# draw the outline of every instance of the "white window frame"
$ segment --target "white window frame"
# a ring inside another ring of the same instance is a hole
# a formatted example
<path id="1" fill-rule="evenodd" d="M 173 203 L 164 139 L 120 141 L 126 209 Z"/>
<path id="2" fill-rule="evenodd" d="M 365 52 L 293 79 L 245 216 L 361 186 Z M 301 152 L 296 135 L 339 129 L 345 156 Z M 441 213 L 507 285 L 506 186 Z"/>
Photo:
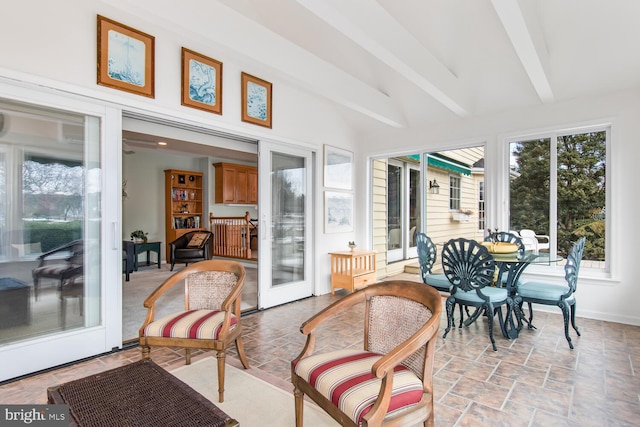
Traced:
<path id="1" fill-rule="evenodd" d="M 485 181 L 483 180 L 478 182 L 478 186 L 477 190 L 478 196 L 478 220 L 477 218 L 478 225 L 478 229 L 483 232 L 487 228 L 486 205 L 486 188 Z M 479 225 L 482 220 L 482 226 Z"/>
<path id="2" fill-rule="evenodd" d="M 612 251 L 612 242 L 613 238 L 611 214 L 614 210 L 612 208 L 612 185 L 610 164 L 611 160 L 611 147 L 612 123 L 608 122 L 574 127 L 568 126 L 538 132 L 514 134 L 504 138 L 504 166 L 503 170 L 505 210 L 501 223 L 503 229 L 507 229 L 509 225 L 510 187 L 509 181 L 510 165 L 510 144 L 514 142 L 546 138 L 550 140 L 550 177 L 551 181 L 550 190 L 550 228 L 549 233 L 551 250 L 554 254 L 557 249 L 557 141 L 559 136 L 593 132 L 606 132 L 606 174 L 605 178 L 606 188 L 605 209 L 608 214 L 605 218 L 605 269 L 582 266 L 580 271 L 592 277 L 612 278 L 615 269 L 612 265 L 613 256 Z M 547 266 L 531 265 L 526 271 L 541 274 L 547 274 L 554 270 L 559 274 L 563 274 L 564 270 L 563 266 Z"/>
<path id="3" fill-rule="evenodd" d="M 450 211 L 456 211 L 461 208 L 462 192 L 462 179 L 460 175 L 450 174 L 449 177 L 449 207 Z M 453 198 L 453 193 L 456 188 L 457 190 L 457 198 Z M 453 184 L 452 179 L 457 181 L 457 188 Z"/>

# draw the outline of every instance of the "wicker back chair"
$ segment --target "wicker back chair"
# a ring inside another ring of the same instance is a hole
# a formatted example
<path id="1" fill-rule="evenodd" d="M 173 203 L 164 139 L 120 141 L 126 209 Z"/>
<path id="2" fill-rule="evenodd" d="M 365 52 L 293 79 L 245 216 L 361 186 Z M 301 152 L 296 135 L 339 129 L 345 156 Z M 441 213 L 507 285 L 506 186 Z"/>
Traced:
<path id="1" fill-rule="evenodd" d="M 139 331 L 139 344 L 142 349 L 142 357 L 146 359 L 150 358 L 150 346 L 182 347 L 186 349 L 186 365 L 191 363 L 190 348 L 217 350 L 219 403 L 224 401 L 225 355 L 228 347 L 234 342 L 240 359 L 245 368 L 249 367 L 242 341 L 242 329 L 240 315 L 241 296 L 244 283 L 245 273 L 244 267 L 238 261 L 222 260 L 208 260 L 195 263 L 175 273 L 157 288 L 144 302 L 144 306 L 148 309 L 145 321 Z M 155 319 L 158 299 L 176 285 L 183 281 L 185 289 L 185 310 Z"/>
<path id="2" fill-rule="evenodd" d="M 432 375 L 437 334 L 442 308 L 441 296 L 434 288 L 415 282 L 398 280 L 379 283 L 350 294 L 321 311 L 301 326 L 301 332 L 307 336 L 306 343 L 301 353 L 291 364 L 295 400 L 296 426 L 301 427 L 303 423 L 303 398 L 307 395 L 343 426 L 413 425 L 423 422 L 425 426 L 433 426 L 433 386 Z M 364 349 L 349 348 L 314 355 L 314 349 L 318 326 L 359 303 L 365 303 L 364 314 Z"/>

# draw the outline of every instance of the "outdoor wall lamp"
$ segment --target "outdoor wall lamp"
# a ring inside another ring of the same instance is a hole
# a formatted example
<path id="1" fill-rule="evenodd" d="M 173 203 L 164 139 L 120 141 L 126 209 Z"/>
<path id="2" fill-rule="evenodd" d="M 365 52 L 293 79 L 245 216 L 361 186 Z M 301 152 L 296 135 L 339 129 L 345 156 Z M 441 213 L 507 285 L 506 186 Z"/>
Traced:
<path id="1" fill-rule="evenodd" d="M 431 181 L 429 181 L 429 189 L 432 194 L 439 194 L 439 189 L 440 187 L 436 180 L 435 179 Z"/>

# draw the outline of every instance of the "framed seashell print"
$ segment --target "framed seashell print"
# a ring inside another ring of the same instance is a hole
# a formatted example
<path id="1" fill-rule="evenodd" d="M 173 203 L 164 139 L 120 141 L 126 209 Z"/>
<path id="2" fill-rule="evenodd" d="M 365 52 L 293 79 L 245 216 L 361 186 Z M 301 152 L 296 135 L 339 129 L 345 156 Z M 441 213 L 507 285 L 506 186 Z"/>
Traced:
<path id="1" fill-rule="evenodd" d="M 152 98 L 155 97 L 154 69 L 155 47 L 155 37 L 97 14 L 97 84 Z"/>
<path id="2" fill-rule="evenodd" d="M 271 83 L 243 72 L 241 73 L 242 97 L 242 121 L 270 128 L 272 127 L 272 85 Z"/>
<path id="3" fill-rule="evenodd" d="M 216 60 L 205 56 L 183 47 L 182 52 L 182 105 L 211 112 L 217 114 L 222 114 L 222 62 Z"/>

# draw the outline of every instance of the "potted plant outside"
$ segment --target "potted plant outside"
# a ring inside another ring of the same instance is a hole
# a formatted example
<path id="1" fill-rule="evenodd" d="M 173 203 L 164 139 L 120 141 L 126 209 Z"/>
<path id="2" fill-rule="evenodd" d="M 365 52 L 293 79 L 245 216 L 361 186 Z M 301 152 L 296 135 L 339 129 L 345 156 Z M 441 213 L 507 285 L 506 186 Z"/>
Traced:
<path id="1" fill-rule="evenodd" d="M 452 212 L 452 219 L 455 221 L 463 222 L 467 222 L 471 221 L 474 212 L 470 210 L 457 209 L 459 210 Z"/>

